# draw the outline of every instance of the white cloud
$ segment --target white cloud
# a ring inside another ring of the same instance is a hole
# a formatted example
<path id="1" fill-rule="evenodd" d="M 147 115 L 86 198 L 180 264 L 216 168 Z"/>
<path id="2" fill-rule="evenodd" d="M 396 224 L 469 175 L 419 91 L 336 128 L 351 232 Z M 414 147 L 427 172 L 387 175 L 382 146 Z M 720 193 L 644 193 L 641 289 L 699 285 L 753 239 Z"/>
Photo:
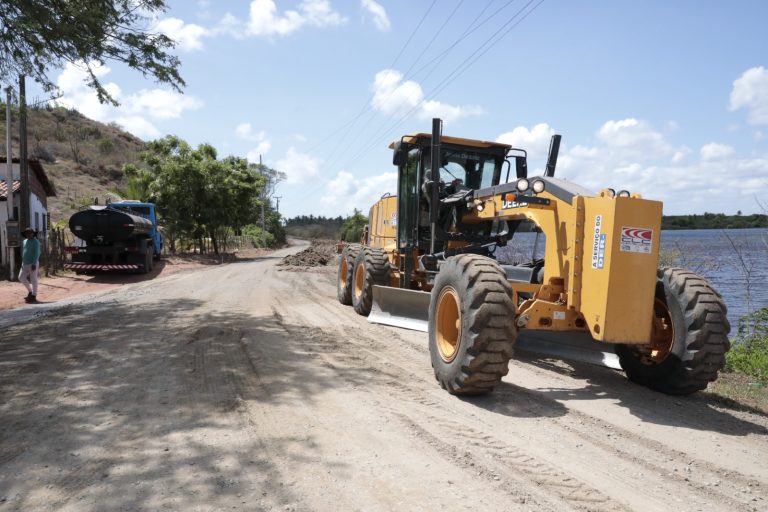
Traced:
<path id="1" fill-rule="evenodd" d="M 386 32 L 390 30 L 391 26 L 388 16 L 383 6 L 373 0 L 361 0 L 361 4 L 370 16 L 377 29 L 382 32 Z"/>
<path id="2" fill-rule="evenodd" d="M 246 157 L 249 162 L 254 163 L 259 162 L 261 156 L 266 155 L 270 151 L 271 147 L 271 141 L 267 140 L 264 140 L 259 142 L 257 146 L 246 153 Z"/>
<path id="3" fill-rule="evenodd" d="M 556 175 L 596 192 L 607 187 L 638 192 L 645 198 L 664 201 L 664 214 L 685 214 L 695 212 L 734 212 L 737 205 L 754 205 L 752 211 L 760 211 L 754 197 L 768 196 L 768 181 L 759 177 L 768 175 L 768 155 L 737 156 L 733 147 L 713 142 L 700 148 L 700 159 L 687 158 L 693 153 L 687 146 L 676 147 L 669 142 L 656 136 L 653 128 L 642 122 L 624 122 L 608 121 L 598 132 L 598 143 L 591 147 L 576 145 L 571 150 L 561 151 Z M 721 193 L 726 189 L 734 191 L 728 198 Z M 738 182 L 740 187 L 734 187 L 733 182 Z M 674 149 L 670 155 L 667 148 Z"/>
<path id="4" fill-rule="evenodd" d="M 250 4 L 248 21 L 243 24 L 228 12 L 218 26 L 217 31 L 225 31 L 237 37 L 248 36 L 288 36 L 306 25 L 320 27 L 337 26 L 345 23 L 348 19 L 333 9 L 329 0 L 305 0 L 299 5 L 297 10 L 286 10 L 281 14 L 277 12 L 277 7 L 274 0 L 253 0 Z"/>
<path id="5" fill-rule="evenodd" d="M 309 179 L 319 175 L 320 160 L 309 155 L 296 151 L 294 147 L 290 147 L 284 157 L 276 162 L 275 168 L 286 173 L 286 184 L 295 184 L 302 183 Z"/>
<path id="6" fill-rule="evenodd" d="M 114 121 L 118 124 L 125 130 L 143 139 L 152 139 L 159 138 L 161 135 L 160 131 L 151 123 L 141 116 L 130 115 L 117 117 Z"/>
<path id="7" fill-rule="evenodd" d="M 249 122 L 239 123 L 235 130 L 237 137 L 245 140 L 258 143 L 256 147 L 249 151 L 246 156 L 250 162 L 258 162 L 260 156 L 268 153 L 272 146 L 271 142 L 267 137 L 266 131 L 262 130 L 256 133 Z"/>
<path id="8" fill-rule="evenodd" d="M 170 17 L 156 21 L 154 25 L 153 30 L 161 33 L 169 37 L 177 43 L 177 47 L 185 51 L 190 51 L 201 50 L 203 47 L 202 38 L 210 35 L 211 31 L 201 26 L 194 24 L 186 24 L 183 20 L 176 18 Z"/>
<path id="9" fill-rule="evenodd" d="M 198 99 L 192 96 L 186 96 L 176 92 L 162 89 L 143 89 L 136 93 L 125 98 L 124 107 L 130 111 L 139 113 L 143 113 L 157 119 L 172 119 L 179 118 L 185 110 L 196 110 L 202 107 L 202 102 Z"/>
<path id="10" fill-rule="evenodd" d="M 374 109 L 391 116 L 401 116 L 412 113 L 416 114 L 421 119 L 429 119 L 435 117 L 440 117 L 447 123 L 466 116 L 479 115 L 483 110 L 477 106 L 455 106 L 446 104 L 433 100 L 425 101 L 424 94 L 420 85 L 414 81 L 404 81 L 401 73 L 392 69 L 386 69 L 377 73 L 371 88 L 373 95 L 371 103 Z"/>
<path id="11" fill-rule="evenodd" d="M 674 153 L 671 160 L 674 163 L 679 163 L 683 161 L 687 156 L 691 154 L 691 149 L 686 146 L 683 146 Z"/>
<path id="12" fill-rule="evenodd" d="M 656 158 L 669 155 L 674 153 L 674 148 L 664 138 L 662 134 L 652 129 L 646 122 L 631 118 L 617 121 L 611 120 L 606 122 L 597 133 L 598 138 L 609 147 L 621 149 L 636 158 Z"/>
<path id="13" fill-rule="evenodd" d="M 371 205 L 380 199 L 384 192 L 395 193 L 397 184 L 397 172 L 387 172 L 374 176 L 359 179 L 347 171 L 340 171 L 332 181 L 325 187 L 326 195 L 321 197 L 321 203 L 332 208 L 328 211 L 335 213 L 342 211 L 349 213 L 356 208 L 366 214 Z"/>
<path id="14" fill-rule="evenodd" d="M 240 138 L 245 140 L 256 141 L 260 141 L 265 139 L 266 135 L 266 131 L 255 132 L 251 124 L 246 122 L 240 124 L 235 128 L 236 135 Z"/>
<path id="15" fill-rule="evenodd" d="M 193 96 L 187 96 L 171 91 L 160 89 L 143 89 L 136 93 L 127 95 L 115 84 L 109 81 L 103 84 L 105 88 L 121 105 L 117 107 L 100 103 L 95 92 L 86 85 L 87 74 L 83 66 L 67 63 L 57 79 L 56 84 L 62 94 L 54 103 L 69 108 L 74 108 L 89 118 L 105 123 L 114 121 L 126 128 L 131 133 L 142 138 L 154 138 L 159 136 L 160 132 L 151 121 L 178 118 L 187 110 L 195 110 L 202 107 L 203 103 Z M 111 71 L 108 67 L 93 64 L 94 73 L 102 80 Z"/>
<path id="16" fill-rule="evenodd" d="M 523 126 L 515 127 L 512 131 L 503 133 L 497 137 L 496 142 L 509 144 L 516 148 L 520 148 L 526 150 L 530 159 L 546 158 L 548 151 L 551 138 L 555 133 L 554 129 L 546 123 L 540 123 L 529 129 Z"/>
<path id="17" fill-rule="evenodd" d="M 732 146 L 712 142 L 703 146 L 700 150 L 701 158 L 706 161 L 719 160 L 733 155 L 735 151 Z"/>
<path id="18" fill-rule="evenodd" d="M 748 120 L 750 124 L 757 125 L 768 125 L 768 71 L 763 66 L 750 68 L 746 71 L 737 79 L 733 83 L 733 87 L 730 96 L 730 110 L 734 111 L 741 108 L 746 108 L 748 112 Z"/>

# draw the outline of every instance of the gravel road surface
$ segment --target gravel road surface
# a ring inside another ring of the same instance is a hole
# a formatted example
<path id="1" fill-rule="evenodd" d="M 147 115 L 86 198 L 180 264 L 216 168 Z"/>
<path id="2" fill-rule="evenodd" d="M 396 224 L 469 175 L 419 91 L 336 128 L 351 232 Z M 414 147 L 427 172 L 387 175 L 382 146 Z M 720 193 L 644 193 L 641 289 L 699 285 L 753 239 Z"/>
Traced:
<path id="1" fill-rule="evenodd" d="M 430 366 L 425 334 L 372 324 L 335 300 L 335 266 L 304 269 L 277 266 L 282 257 L 305 247 L 297 246 L 248 262 L 185 271 L 41 311 L 0 312 L 0 443 L 0 511 L 217 510 L 346 511 L 565 511 L 768 511 L 768 417 L 759 413 L 718 403 L 706 395 L 672 398 L 629 383 L 620 371 L 522 354 L 513 359 L 509 374 L 491 396 L 468 399 L 455 398 L 438 387 Z"/>

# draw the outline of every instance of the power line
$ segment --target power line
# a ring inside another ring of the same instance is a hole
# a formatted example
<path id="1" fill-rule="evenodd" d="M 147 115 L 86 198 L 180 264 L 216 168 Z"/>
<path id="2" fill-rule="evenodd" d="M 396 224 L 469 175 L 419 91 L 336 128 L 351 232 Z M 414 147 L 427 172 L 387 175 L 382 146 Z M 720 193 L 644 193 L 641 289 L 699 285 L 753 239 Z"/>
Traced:
<path id="1" fill-rule="evenodd" d="M 432 100 L 436 95 L 450 85 L 451 80 L 463 74 L 478 60 L 503 39 L 542 4 L 545 0 L 540 0 L 529 10 L 525 12 L 536 0 L 529 0 L 522 8 L 518 10 L 510 17 L 491 35 L 434 87 L 430 93 L 424 96 L 421 101 L 398 119 L 390 126 L 383 130 L 377 129 L 369 144 L 365 146 L 346 162 L 344 167 L 349 165 L 381 141 L 382 137 L 396 128 L 409 118 L 427 102 Z M 471 27 L 482 14 L 478 15 L 459 38 L 444 51 L 419 69 L 417 73 L 435 61 L 442 62 L 449 51 L 455 47 L 458 43 L 491 19 L 498 13 L 516 0 L 510 0 L 475 27 Z M 315 184 L 304 197 L 308 196 L 320 188 Z"/>
<path id="2" fill-rule="evenodd" d="M 373 97 L 372 94 L 363 104 L 358 114 L 351 119 L 346 123 L 332 132 L 308 150 L 311 153 L 334 135 L 347 127 L 350 127 L 345 134 L 346 135 L 355 123 L 365 112 L 368 105 Z M 437 0 L 433 0 L 427 10 L 409 36 L 388 68 L 393 68 L 423 23 L 427 18 L 436 3 Z M 340 139 L 343 140 L 344 136 Z"/>
<path id="3" fill-rule="evenodd" d="M 528 8 L 535 0 L 530 0 L 510 18 L 495 32 L 474 51 L 467 57 L 428 94 L 419 103 L 413 107 L 392 125 L 383 131 L 376 131 L 375 140 L 356 153 L 347 163 L 354 161 L 380 141 L 382 137 L 396 128 L 422 107 L 424 103 L 431 100 L 440 92 L 451 83 L 451 79 L 458 77 L 465 72 L 474 63 L 507 35 L 535 10 L 545 1 L 541 0 L 531 9 L 499 36 L 499 33 L 510 23 Z M 476 55 L 478 56 L 470 63 Z"/>
<path id="4" fill-rule="evenodd" d="M 440 59 L 430 72 L 424 77 L 425 81 L 453 48 L 470 33 L 489 21 L 496 14 L 516 0 L 509 0 L 499 9 L 486 18 L 479 25 L 474 26 L 477 21 L 487 10 L 492 4 L 494 0 L 490 0 L 454 43 L 438 55 Z M 344 155 L 349 153 L 362 132 L 360 131 L 356 132 L 351 140 L 347 140 L 348 130 L 344 137 L 340 139 L 333 151 L 328 157 L 328 163 L 323 167 L 332 168 L 342 159 Z M 439 28 L 435 32 L 429 43 L 408 69 L 402 77 L 403 83 L 410 79 L 409 72 L 419 61 L 423 55 L 457 11 L 464 1 L 460 0 L 456 6 Z M 368 114 L 368 118 L 372 120 L 375 112 L 371 105 L 373 99 L 375 95 L 371 94 L 358 115 L 355 119 L 357 119 L 364 114 Z M 395 88 L 386 95 L 381 101 L 385 102 L 396 92 L 397 88 Z M 336 154 L 335 149 L 340 146 L 344 142 L 343 148 L 339 156 L 331 158 Z M 378 133 L 382 127 L 387 123 L 386 119 L 379 124 L 374 133 Z M 428 61 L 427 65 L 435 62 L 437 58 Z M 426 13 L 422 20 L 426 19 Z"/>

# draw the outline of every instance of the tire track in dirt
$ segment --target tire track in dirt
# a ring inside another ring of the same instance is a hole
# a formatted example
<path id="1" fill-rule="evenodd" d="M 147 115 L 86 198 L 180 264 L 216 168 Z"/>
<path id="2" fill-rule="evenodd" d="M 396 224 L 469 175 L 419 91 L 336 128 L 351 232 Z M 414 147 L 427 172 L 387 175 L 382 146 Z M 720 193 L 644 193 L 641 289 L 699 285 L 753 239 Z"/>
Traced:
<path id="1" fill-rule="evenodd" d="M 655 440 L 647 438 L 579 411 L 569 410 L 565 416 L 550 418 L 563 436 L 576 436 L 584 443 L 589 443 L 592 452 L 602 452 L 605 457 L 616 459 L 628 469 L 643 468 L 662 480 L 662 485 L 671 495 L 695 493 L 695 497 L 700 501 L 705 497 L 710 502 L 715 501 L 725 508 L 740 510 L 755 510 L 755 495 L 743 492 L 745 488 L 752 489 L 759 487 L 759 482 L 745 475 L 729 471 L 680 451 L 674 450 Z M 388 369 L 398 364 L 385 360 L 388 355 L 381 352 L 381 342 L 371 338 L 371 333 L 351 327 L 337 327 L 332 335 L 322 331 L 309 333 L 314 339 L 326 338 L 331 341 L 338 339 L 342 332 L 348 336 L 347 344 L 364 348 L 370 357 L 345 355 L 345 363 L 353 362 L 365 364 L 373 370 L 384 361 Z M 402 366 L 397 366 L 398 370 L 390 375 L 391 379 L 387 384 L 389 392 L 396 391 L 404 398 L 432 409 L 443 409 L 446 404 L 424 396 L 422 390 L 400 384 L 404 380 L 412 382 L 425 380 L 411 372 L 405 377 Z M 688 467 L 696 467 L 698 481 L 709 479 L 718 485 L 694 484 L 686 474 L 674 471 L 674 461 L 689 460 Z M 339 312 L 319 299 L 315 304 L 330 316 Z M 327 346 L 320 346 L 316 348 L 329 348 L 338 352 L 345 350 L 338 342 L 332 342 Z M 541 402 L 527 411 L 533 416 L 541 412 Z M 552 407 L 559 402 L 542 397 L 533 391 L 533 396 L 538 400 L 551 401 Z M 409 419 L 412 428 L 421 428 L 419 420 Z M 635 481 L 627 477 L 618 477 L 631 487 Z M 299 320 L 311 325 L 313 319 L 305 317 Z M 584 495 L 589 496 L 600 491 L 590 490 Z M 458 425 L 451 425 L 447 432 L 453 431 Z M 727 475 L 728 482 L 723 484 L 723 475 Z M 338 353 L 332 353 L 332 357 L 338 357 Z M 496 399 L 504 399 L 500 393 Z M 427 413 L 421 411 L 419 417 Z M 608 431 L 612 435 L 604 436 Z"/>
<path id="2" fill-rule="evenodd" d="M 370 405 L 387 409 L 389 415 L 397 419 L 430 445 L 450 462 L 465 470 L 471 466 L 481 468 L 480 474 L 491 475 L 491 481 L 500 479 L 498 468 L 490 468 L 480 464 L 478 455 L 470 464 L 463 460 L 449 455 L 461 450 L 456 435 L 460 438 L 482 437 L 479 431 L 468 426 L 467 422 L 460 423 L 441 417 L 425 413 L 426 410 L 447 411 L 445 404 L 423 396 L 423 391 L 402 382 L 420 382 L 426 385 L 426 380 L 398 365 L 396 371 L 392 371 L 393 361 L 382 361 L 382 354 L 374 351 L 375 341 L 362 337 L 356 337 L 348 343 L 338 341 L 342 332 L 331 333 L 318 329 L 310 329 L 300 333 L 289 325 L 275 308 L 274 314 L 280 324 L 298 339 L 301 333 L 306 341 L 298 343 L 317 351 L 323 356 L 329 366 L 335 370 L 353 386 L 372 385 L 367 381 L 351 378 L 344 368 L 350 365 L 389 379 L 382 384 L 389 396 L 396 395 L 398 407 L 394 408 L 373 398 L 375 394 L 373 390 L 368 390 L 373 400 Z M 483 434 L 484 442 L 467 441 L 475 452 L 480 451 L 488 458 L 500 460 L 499 451 L 503 453 L 502 459 L 508 460 L 503 473 L 510 482 L 513 477 L 518 478 L 522 474 L 526 480 L 525 487 L 529 489 L 546 489 L 537 501 L 542 505 L 555 497 L 552 510 L 561 509 L 562 501 L 579 510 L 613 511 L 624 510 L 622 506 L 613 502 L 606 496 L 575 478 L 559 471 L 520 448 L 495 440 L 490 444 L 490 436 Z M 426 407 L 408 414 L 404 412 L 402 404 L 410 402 Z M 528 494 L 514 496 L 525 501 Z M 307 324 L 309 319 L 304 318 L 298 322 Z M 488 451 L 488 446 L 494 446 L 495 452 Z M 436 425 L 441 427 L 438 432 L 433 432 Z M 449 444 L 442 439 L 452 439 Z"/>
<path id="3" fill-rule="evenodd" d="M 271 443 L 280 433 L 271 422 L 264 420 L 270 416 L 260 403 L 263 396 L 269 394 L 269 386 L 262 382 L 259 368 L 268 364 L 256 349 L 256 345 L 247 346 L 247 338 L 251 336 L 246 325 L 241 328 L 204 325 L 187 336 L 182 345 L 191 346 L 191 353 L 188 357 L 190 371 L 186 372 L 187 399 L 200 409 L 201 414 L 209 414 L 211 405 L 221 414 L 234 414 L 238 419 L 241 433 L 258 446 L 257 453 L 252 454 L 258 473 L 255 478 L 263 492 L 253 498 L 260 509 L 284 509 L 291 510 L 309 508 L 300 505 L 300 500 L 279 483 L 286 480 L 277 467 L 278 451 Z M 237 487 L 236 492 L 245 495 L 249 494 L 248 489 Z"/>

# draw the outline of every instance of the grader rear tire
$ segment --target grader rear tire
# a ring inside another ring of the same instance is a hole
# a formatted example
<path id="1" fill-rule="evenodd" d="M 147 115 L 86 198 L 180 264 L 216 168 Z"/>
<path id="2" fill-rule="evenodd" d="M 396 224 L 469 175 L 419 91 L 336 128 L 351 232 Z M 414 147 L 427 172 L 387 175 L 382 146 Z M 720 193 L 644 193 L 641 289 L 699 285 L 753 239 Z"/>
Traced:
<path id="1" fill-rule="evenodd" d="M 391 268 L 386 254 L 382 249 L 368 247 L 364 247 L 359 253 L 355 261 L 352 284 L 352 301 L 355 311 L 362 316 L 368 316 L 371 310 L 373 299 L 373 285 L 390 285 L 390 280 Z"/>
<path id="2" fill-rule="evenodd" d="M 340 256 L 339 264 L 337 274 L 337 297 L 340 303 L 346 305 L 352 305 L 352 282 L 354 267 L 354 263 L 361 248 L 361 244 L 349 244 L 344 247 Z"/>
<path id="3" fill-rule="evenodd" d="M 429 349 L 435 376 L 442 387 L 454 395 L 475 395 L 491 392 L 508 372 L 508 366 L 517 332 L 514 322 L 516 308 L 512 300 L 512 291 L 503 269 L 492 259 L 477 255 L 465 254 L 450 258 L 443 263 L 436 278 L 429 307 Z"/>
<path id="4" fill-rule="evenodd" d="M 720 296 L 704 279 L 689 271 L 678 268 L 660 268 L 657 272 L 656 299 L 653 335 L 655 343 L 650 346 L 617 345 L 616 350 L 622 367 L 631 381 L 670 395 L 687 395 L 706 388 L 708 383 L 716 380 L 719 372 L 725 364 L 725 355 L 731 346 L 727 337 L 730 327 L 727 317 L 727 309 Z"/>

